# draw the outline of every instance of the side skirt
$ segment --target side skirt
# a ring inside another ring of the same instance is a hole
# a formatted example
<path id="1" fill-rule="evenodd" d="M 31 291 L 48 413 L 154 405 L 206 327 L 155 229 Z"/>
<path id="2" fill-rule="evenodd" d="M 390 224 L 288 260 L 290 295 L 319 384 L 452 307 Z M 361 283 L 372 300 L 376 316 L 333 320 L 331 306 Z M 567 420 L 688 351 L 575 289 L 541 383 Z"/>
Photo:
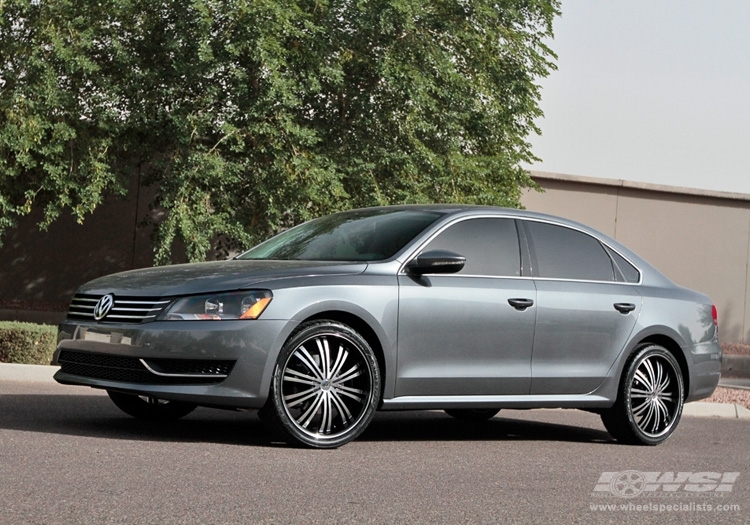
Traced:
<path id="1" fill-rule="evenodd" d="M 521 409 L 546 408 L 578 408 L 582 409 L 597 408 L 606 408 L 613 405 L 614 400 L 595 395 L 511 395 L 507 396 L 405 396 L 382 400 L 381 410 L 408 410 L 458 408 L 498 408 Z"/>

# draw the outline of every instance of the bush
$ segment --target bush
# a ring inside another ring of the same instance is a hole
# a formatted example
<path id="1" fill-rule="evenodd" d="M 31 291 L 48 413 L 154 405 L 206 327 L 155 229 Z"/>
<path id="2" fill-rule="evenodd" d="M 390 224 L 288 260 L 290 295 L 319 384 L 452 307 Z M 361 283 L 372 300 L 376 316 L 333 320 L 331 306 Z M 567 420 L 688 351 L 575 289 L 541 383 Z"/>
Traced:
<path id="1" fill-rule="evenodd" d="M 31 323 L 13 322 L 0 322 L 0 362 L 5 363 L 50 365 L 56 347 L 57 327 L 48 325 L 40 325 Z"/>

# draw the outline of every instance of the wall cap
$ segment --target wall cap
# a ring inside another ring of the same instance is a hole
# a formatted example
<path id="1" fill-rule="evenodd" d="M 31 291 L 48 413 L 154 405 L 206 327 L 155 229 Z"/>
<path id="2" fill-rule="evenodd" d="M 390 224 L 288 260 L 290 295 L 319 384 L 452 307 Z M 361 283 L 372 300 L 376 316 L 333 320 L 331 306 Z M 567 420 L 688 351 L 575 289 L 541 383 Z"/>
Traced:
<path id="1" fill-rule="evenodd" d="M 543 180 L 577 183 L 599 186 L 616 187 L 664 193 L 730 200 L 739 201 L 750 202 L 750 194 L 717 191 L 701 189 L 680 187 L 667 185 L 662 185 L 618 179 L 609 179 L 557 173 L 530 170 L 531 178 L 538 183 Z"/>

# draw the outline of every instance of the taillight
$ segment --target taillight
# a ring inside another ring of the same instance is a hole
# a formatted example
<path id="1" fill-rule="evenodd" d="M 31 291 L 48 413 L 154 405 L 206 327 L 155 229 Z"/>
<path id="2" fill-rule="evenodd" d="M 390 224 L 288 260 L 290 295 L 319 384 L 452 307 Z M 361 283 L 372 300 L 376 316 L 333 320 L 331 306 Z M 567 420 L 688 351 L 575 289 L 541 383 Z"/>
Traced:
<path id="1" fill-rule="evenodd" d="M 718 312 L 717 308 L 715 304 L 712 304 L 712 315 L 713 321 L 716 327 L 718 327 L 719 323 L 718 322 Z"/>

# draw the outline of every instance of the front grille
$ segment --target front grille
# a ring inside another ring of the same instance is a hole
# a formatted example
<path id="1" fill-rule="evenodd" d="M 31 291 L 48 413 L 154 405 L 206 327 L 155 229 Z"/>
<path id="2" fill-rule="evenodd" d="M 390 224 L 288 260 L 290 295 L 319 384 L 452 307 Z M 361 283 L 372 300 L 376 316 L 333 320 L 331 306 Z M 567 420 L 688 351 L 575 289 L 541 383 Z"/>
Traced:
<path id="1" fill-rule="evenodd" d="M 147 322 L 156 318 L 171 300 L 159 298 L 115 296 L 113 307 L 100 322 L 137 323 Z M 101 295 L 81 294 L 76 294 L 71 301 L 67 317 L 74 320 L 94 320 L 94 311 L 97 303 L 102 297 Z"/>
<path id="2" fill-rule="evenodd" d="M 62 373 L 97 379 L 143 384 L 214 384 L 223 381 L 233 368 L 235 361 L 225 360 L 156 359 L 150 359 L 62 350 L 58 359 Z"/>

